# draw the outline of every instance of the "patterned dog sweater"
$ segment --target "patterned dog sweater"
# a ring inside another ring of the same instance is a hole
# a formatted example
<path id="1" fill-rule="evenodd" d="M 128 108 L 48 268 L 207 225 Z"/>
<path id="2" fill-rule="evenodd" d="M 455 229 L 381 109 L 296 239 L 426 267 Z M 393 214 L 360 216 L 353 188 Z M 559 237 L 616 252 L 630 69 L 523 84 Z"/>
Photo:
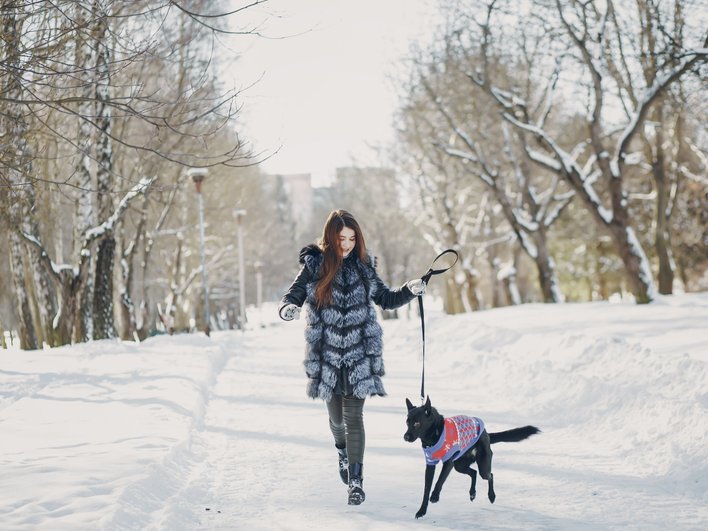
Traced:
<path id="1" fill-rule="evenodd" d="M 423 449 L 427 465 L 436 465 L 439 461 L 445 462 L 452 458 L 453 461 L 458 459 L 470 448 L 478 441 L 484 429 L 484 424 L 482 420 L 476 417 L 460 416 L 455 416 L 444 419 L 444 430 L 436 444 L 429 447 L 423 447 Z"/>

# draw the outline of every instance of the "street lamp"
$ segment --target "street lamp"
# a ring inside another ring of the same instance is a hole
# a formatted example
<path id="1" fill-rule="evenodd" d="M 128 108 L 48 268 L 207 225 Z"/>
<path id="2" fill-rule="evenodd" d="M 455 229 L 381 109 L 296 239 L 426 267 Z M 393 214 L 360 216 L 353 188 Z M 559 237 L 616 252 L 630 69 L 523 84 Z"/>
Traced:
<path id="1" fill-rule="evenodd" d="M 261 326 L 263 326 L 262 319 L 262 313 L 261 309 L 262 299 L 262 271 L 263 263 L 260 261 L 255 261 L 253 265 L 255 270 L 256 276 L 256 304 L 258 312 L 259 319 Z"/>
<path id="2" fill-rule="evenodd" d="M 239 314 L 241 330 L 245 330 L 245 322 L 246 317 L 245 310 L 245 281 L 244 260 L 242 219 L 246 214 L 246 210 L 242 209 L 237 209 L 233 211 L 236 218 L 238 231 L 238 243 L 239 265 Z"/>
<path id="3" fill-rule="evenodd" d="M 203 289 L 205 321 L 204 330 L 208 337 L 210 334 L 210 323 L 209 300 L 207 274 L 205 258 L 204 213 L 202 194 L 201 190 L 202 184 L 208 172 L 207 168 L 190 168 L 187 173 L 191 177 L 195 184 L 198 200 L 200 236 L 200 247 Z"/>

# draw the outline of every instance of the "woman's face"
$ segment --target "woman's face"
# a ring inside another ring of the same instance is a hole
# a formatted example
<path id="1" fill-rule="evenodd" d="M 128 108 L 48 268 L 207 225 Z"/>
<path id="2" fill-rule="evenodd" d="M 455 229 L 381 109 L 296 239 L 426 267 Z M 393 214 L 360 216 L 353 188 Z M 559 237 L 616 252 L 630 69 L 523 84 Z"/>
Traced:
<path id="1" fill-rule="evenodd" d="M 339 234 L 339 247 L 343 258 L 346 258 L 349 254 L 354 248 L 356 244 L 356 236 L 354 230 L 348 227 L 344 227 Z"/>

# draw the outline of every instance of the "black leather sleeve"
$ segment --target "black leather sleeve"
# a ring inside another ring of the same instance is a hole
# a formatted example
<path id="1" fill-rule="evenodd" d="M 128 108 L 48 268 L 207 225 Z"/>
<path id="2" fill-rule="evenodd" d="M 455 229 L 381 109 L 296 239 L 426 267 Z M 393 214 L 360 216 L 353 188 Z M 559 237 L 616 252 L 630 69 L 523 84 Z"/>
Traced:
<path id="1" fill-rule="evenodd" d="M 303 266 L 295 279 L 286 293 L 282 298 L 279 307 L 279 313 L 286 304 L 294 304 L 301 308 L 307 296 L 307 284 L 312 281 L 311 275 L 306 266 Z"/>
<path id="2" fill-rule="evenodd" d="M 373 280 L 376 284 L 376 290 L 373 299 L 375 303 L 385 310 L 390 310 L 398 308 L 408 303 L 416 298 L 409 289 L 405 283 L 400 288 L 393 290 L 389 289 L 376 272 Z"/>

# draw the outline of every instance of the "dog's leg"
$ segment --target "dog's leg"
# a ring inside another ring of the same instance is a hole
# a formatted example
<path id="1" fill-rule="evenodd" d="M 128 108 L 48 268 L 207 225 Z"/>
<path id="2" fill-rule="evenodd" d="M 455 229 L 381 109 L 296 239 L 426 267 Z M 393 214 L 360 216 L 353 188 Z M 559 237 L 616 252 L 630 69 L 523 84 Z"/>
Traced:
<path id="1" fill-rule="evenodd" d="M 416 515 L 416 519 L 420 518 L 426 514 L 430 492 L 434 476 L 435 470 L 435 465 L 426 465 L 425 476 L 425 483 L 423 500 L 421 505 Z"/>
<path id="2" fill-rule="evenodd" d="M 494 503 L 496 496 L 494 489 L 494 486 L 493 475 L 490 471 L 488 479 L 488 497 L 490 501 L 490 503 Z"/>
<path id="3" fill-rule="evenodd" d="M 460 473 L 467 475 L 471 477 L 471 486 L 469 492 L 470 501 L 474 500 L 476 496 L 476 488 L 477 472 L 471 467 L 471 463 L 469 460 L 461 459 L 455 462 L 455 470 Z"/>
<path id="4" fill-rule="evenodd" d="M 492 454 L 491 448 L 487 447 L 483 453 L 478 459 L 478 465 L 480 476 L 488 482 L 488 497 L 491 503 L 494 503 L 496 497 L 493 484 L 492 463 Z"/>
<path id="5" fill-rule="evenodd" d="M 434 503 L 438 502 L 441 491 L 443 485 L 450 473 L 453 467 L 454 462 L 451 458 L 443 464 L 442 469 L 432 493 L 430 497 L 430 502 Z"/>

